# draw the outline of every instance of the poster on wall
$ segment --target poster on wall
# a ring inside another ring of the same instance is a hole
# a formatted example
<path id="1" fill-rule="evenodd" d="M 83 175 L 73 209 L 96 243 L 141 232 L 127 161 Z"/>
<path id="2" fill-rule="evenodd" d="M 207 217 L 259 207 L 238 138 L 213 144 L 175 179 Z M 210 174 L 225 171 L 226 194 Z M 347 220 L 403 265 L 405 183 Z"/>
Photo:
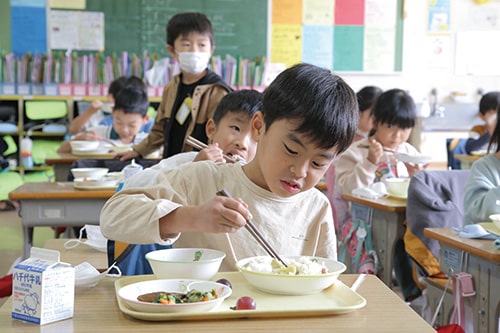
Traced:
<path id="1" fill-rule="evenodd" d="M 104 14 L 100 12 L 68 11 L 58 10 L 50 10 L 49 15 L 49 43 L 50 49 L 77 50 L 95 50 L 100 51 L 104 50 Z"/>
<path id="2" fill-rule="evenodd" d="M 389 73 L 401 70 L 396 60 L 402 55 L 398 50 L 400 46 L 398 39 L 398 7 L 401 2 L 396 0 L 272 0 L 271 33 L 271 45 L 270 54 L 271 62 L 283 63 L 288 67 L 301 61 L 310 63 L 336 71 L 358 72 Z"/>
<path id="3" fill-rule="evenodd" d="M 445 32 L 450 30 L 450 0 L 429 0 L 428 30 L 430 32 Z"/>
<path id="4" fill-rule="evenodd" d="M 15 55 L 22 55 L 29 52 L 36 53 L 43 53 L 47 52 L 47 40 L 46 36 L 47 18 L 45 3 L 45 0 L 35 0 L 29 1 L 15 0 L 11 0 L 11 32 L 12 50 Z"/>

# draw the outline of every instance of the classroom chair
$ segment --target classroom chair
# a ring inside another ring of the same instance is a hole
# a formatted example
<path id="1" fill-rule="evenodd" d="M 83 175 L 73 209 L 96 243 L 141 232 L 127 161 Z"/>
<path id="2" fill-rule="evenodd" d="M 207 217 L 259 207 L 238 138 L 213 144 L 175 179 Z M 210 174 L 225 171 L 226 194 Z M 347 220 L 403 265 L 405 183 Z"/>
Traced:
<path id="1" fill-rule="evenodd" d="M 463 155 L 467 154 L 465 147 L 466 142 L 468 138 L 446 138 L 447 163 L 448 169 L 461 169 L 461 161 L 453 157 L 455 154 L 459 154 Z"/>
<path id="2" fill-rule="evenodd" d="M 411 178 L 408 191 L 406 214 L 407 214 L 407 226 L 404 236 L 405 249 L 417 266 L 415 273 L 423 283 L 431 313 L 435 312 L 440 298 L 443 294 L 444 288 L 447 278 L 447 272 L 442 272 L 440 262 L 440 246 L 438 241 L 424 236 L 423 232 L 426 227 L 441 227 L 445 228 L 462 227 L 463 223 L 463 210 L 464 190 L 470 170 L 424 170 L 417 173 Z M 441 323 L 449 322 L 450 311 L 453 310 L 453 299 L 450 288 L 445 293 L 444 302 L 439 319 Z"/>

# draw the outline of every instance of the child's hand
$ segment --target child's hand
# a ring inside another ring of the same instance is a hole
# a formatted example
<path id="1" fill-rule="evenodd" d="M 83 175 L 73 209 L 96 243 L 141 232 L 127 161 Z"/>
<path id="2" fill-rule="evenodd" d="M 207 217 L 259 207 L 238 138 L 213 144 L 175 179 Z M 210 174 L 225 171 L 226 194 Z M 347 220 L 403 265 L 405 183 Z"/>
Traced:
<path id="1" fill-rule="evenodd" d="M 103 102 L 99 100 L 95 100 L 91 102 L 88 108 L 88 109 L 91 113 L 95 113 L 101 109 Z"/>
<path id="2" fill-rule="evenodd" d="M 205 148 L 200 151 L 196 156 L 194 160 L 195 161 L 212 160 L 210 161 L 217 162 L 225 162 L 225 160 L 223 156 L 223 152 L 219 147 L 217 143 L 213 144 L 210 144 Z"/>
<path id="3" fill-rule="evenodd" d="M 368 155 L 367 159 L 373 164 L 377 165 L 381 159 L 384 155 L 384 153 L 383 146 L 378 142 L 374 139 L 370 139 L 369 141 L 370 145 L 369 146 Z"/>
<path id="4" fill-rule="evenodd" d="M 429 165 L 430 164 L 421 165 L 423 164 L 418 164 L 404 163 L 408 171 L 409 176 L 411 177 L 416 173 L 427 168 Z"/>
<path id="5" fill-rule="evenodd" d="M 126 161 L 135 158 L 139 157 L 140 155 L 137 151 L 133 150 L 130 151 L 118 153 L 116 154 L 115 158 L 119 158 L 121 162 L 122 161 Z"/>
<path id="6" fill-rule="evenodd" d="M 72 140 L 91 141 L 102 141 L 103 139 L 98 135 L 95 132 L 91 131 L 90 132 L 84 131 L 86 132 L 82 132 L 76 135 Z"/>
<path id="7" fill-rule="evenodd" d="M 252 215 L 248 210 L 247 204 L 240 199 L 229 198 L 227 197 L 217 196 L 208 202 L 200 207 L 200 223 L 199 227 L 202 231 L 223 233 L 228 232 L 233 233 L 237 231 L 246 224 L 246 221 L 252 219 Z"/>

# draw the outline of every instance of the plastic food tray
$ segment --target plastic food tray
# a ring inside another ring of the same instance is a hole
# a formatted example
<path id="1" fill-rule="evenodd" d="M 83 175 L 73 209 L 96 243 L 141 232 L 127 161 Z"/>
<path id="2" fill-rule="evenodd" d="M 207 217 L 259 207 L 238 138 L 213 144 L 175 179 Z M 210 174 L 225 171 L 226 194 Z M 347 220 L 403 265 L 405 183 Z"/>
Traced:
<path id="1" fill-rule="evenodd" d="M 118 289 L 132 283 L 154 279 L 154 275 L 143 275 L 123 277 L 115 282 L 118 306 L 123 313 L 137 319 L 152 321 L 195 320 L 238 318 L 293 317 L 301 316 L 305 317 L 342 314 L 354 311 L 366 306 L 366 300 L 356 292 L 352 290 L 339 280 L 332 286 L 317 294 L 300 296 L 276 295 L 262 292 L 250 285 L 239 272 L 223 272 L 217 274 L 213 281 L 224 277 L 232 283 L 233 293 L 219 306 L 210 312 L 190 313 L 149 313 L 136 311 L 127 306 L 118 296 Z M 254 298 L 257 306 L 255 310 L 233 310 L 229 309 L 236 304 L 237 299 L 242 296 L 250 296 Z"/>

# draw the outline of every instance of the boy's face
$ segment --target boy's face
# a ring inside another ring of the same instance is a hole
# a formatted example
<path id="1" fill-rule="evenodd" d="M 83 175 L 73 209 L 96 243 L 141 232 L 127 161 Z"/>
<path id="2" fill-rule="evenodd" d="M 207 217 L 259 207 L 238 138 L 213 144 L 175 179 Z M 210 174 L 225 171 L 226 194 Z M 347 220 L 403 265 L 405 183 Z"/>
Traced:
<path id="1" fill-rule="evenodd" d="M 143 125 L 148 121 L 148 117 L 143 117 L 142 115 L 135 113 L 125 113 L 121 110 L 115 109 L 112 114 L 113 116 L 113 127 L 118 134 L 119 138 L 122 143 L 132 143 L 136 134 L 140 131 Z"/>
<path id="2" fill-rule="evenodd" d="M 381 123 L 380 122 L 373 124 L 376 131 L 374 135 L 375 140 L 379 141 L 384 147 L 390 149 L 395 150 L 403 143 L 407 141 L 412 131 L 412 128 L 407 128 L 403 129 L 396 125 L 390 125 L 386 123 Z"/>
<path id="3" fill-rule="evenodd" d="M 297 125 L 285 119 L 274 122 L 270 128 L 265 129 L 262 113 L 258 111 L 252 119 L 252 132 L 258 144 L 256 155 L 253 161 L 242 167 L 251 180 L 261 187 L 268 190 L 281 197 L 289 197 L 301 192 L 307 191 L 317 184 L 323 176 L 337 153 L 336 146 L 329 149 L 318 148 L 316 144 L 310 141 L 307 135 L 294 131 Z"/>
<path id="4" fill-rule="evenodd" d="M 220 119 L 219 124 L 215 125 L 214 119 L 209 119 L 206 126 L 206 132 L 210 143 L 218 143 L 220 149 L 226 154 L 231 156 L 238 155 L 246 161 L 250 161 L 254 158 L 257 146 L 257 143 L 252 136 L 249 116 L 245 112 L 247 111 L 229 111 L 224 117 Z"/>
<path id="5" fill-rule="evenodd" d="M 184 35 L 180 35 L 175 39 L 173 47 L 167 44 L 167 49 L 171 56 L 178 60 L 178 52 L 206 52 L 211 54 L 214 49 L 210 40 L 209 35 L 193 31 L 189 33 Z"/>

